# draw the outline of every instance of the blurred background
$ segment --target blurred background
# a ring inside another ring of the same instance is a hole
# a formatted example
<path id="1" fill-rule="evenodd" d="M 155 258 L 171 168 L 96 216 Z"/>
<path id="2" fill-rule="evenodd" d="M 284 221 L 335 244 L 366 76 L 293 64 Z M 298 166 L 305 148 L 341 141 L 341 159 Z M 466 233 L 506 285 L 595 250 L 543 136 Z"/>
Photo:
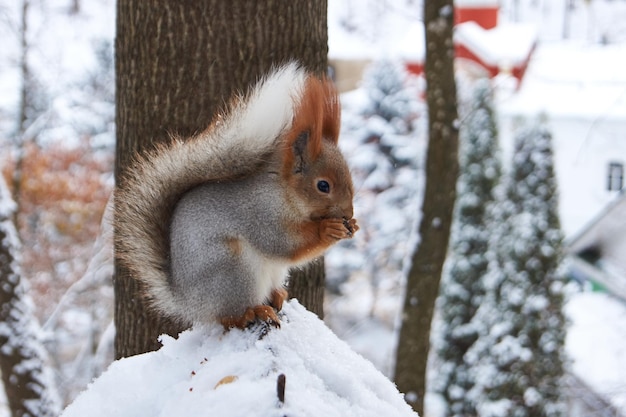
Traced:
<path id="1" fill-rule="evenodd" d="M 468 138 L 492 130 L 493 149 L 486 157 L 498 159 L 494 171 L 511 172 L 526 131 L 536 129 L 548 136 L 557 195 L 554 208 L 560 220 L 559 272 L 563 277 L 563 312 L 569 325 L 559 324 L 564 334 L 565 376 L 568 416 L 626 416 L 626 198 L 623 190 L 626 159 L 626 0 L 458 0 L 455 4 L 454 43 L 461 135 Z M 63 404 L 70 401 L 112 361 L 112 277 L 111 225 L 105 209 L 113 188 L 115 79 L 114 70 L 115 4 L 114 0 L 4 0 L 0 2 L 0 167 L 15 207 L 14 219 L 21 242 L 21 270 L 32 310 L 38 322 Z M 354 174 L 357 197 L 354 208 L 362 228 L 359 237 L 330 251 L 326 258 L 327 277 L 326 322 L 338 335 L 392 378 L 408 257 L 415 245 L 424 183 L 424 159 L 427 142 L 424 67 L 425 47 L 421 0 L 332 0 L 328 1 L 329 69 L 342 95 L 342 144 Z M 437 313 L 432 338 L 432 392 L 427 395 L 426 416 L 449 415 L 451 400 L 440 371 L 447 360 L 436 353 L 444 349 L 447 319 Z M 452 242 L 461 240 L 462 227 L 454 226 Z M 471 120 L 486 105 L 483 123 Z M 488 263 L 499 257 L 493 250 L 485 250 Z M 462 145 L 461 157 L 480 145 Z M 8 415 L 0 389 L 0 416 Z M 491 408 L 480 415 L 500 415 Z M 446 312 L 445 295 L 439 308 Z"/>

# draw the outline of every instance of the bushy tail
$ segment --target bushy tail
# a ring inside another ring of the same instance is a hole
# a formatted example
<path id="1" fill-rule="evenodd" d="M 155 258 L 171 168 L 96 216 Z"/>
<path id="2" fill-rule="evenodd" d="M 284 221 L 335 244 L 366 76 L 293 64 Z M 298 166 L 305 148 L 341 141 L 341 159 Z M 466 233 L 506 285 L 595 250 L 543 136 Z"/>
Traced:
<path id="1" fill-rule="evenodd" d="M 274 151 L 280 138 L 291 126 L 295 110 L 301 100 L 307 73 L 295 63 L 290 63 L 273 71 L 259 82 L 247 95 L 236 97 L 226 112 L 218 116 L 210 127 L 200 134 L 184 141 L 174 137 L 172 143 L 138 158 L 121 180 L 115 193 L 115 234 L 116 256 L 130 271 L 133 277 L 142 281 L 152 304 L 159 310 L 175 318 L 179 315 L 168 285 L 169 224 L 171 215 L 177 202 L 186 191 L 202 183 L 243 177 L 256 171 L 261 163 Z"/>

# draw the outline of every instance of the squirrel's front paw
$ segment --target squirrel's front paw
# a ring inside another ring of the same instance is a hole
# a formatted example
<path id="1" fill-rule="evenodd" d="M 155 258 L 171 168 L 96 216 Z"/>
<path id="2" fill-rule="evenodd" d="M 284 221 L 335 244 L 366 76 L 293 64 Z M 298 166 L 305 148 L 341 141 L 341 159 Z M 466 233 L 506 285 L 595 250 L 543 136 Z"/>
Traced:
<path id="1" fill-rule="evenodd" d="M 323 219 L 320 224 L 320 236 L 330 244 L 335 243 L 336 241 L 350 237 L 348 229 L 344 225 L 343 219 L 329 218 L 331 219 Z"/>
<path id="2" fill-rule="evenodd" d="M 355 232 L 359 229 L 355 219 L 340 219 L 333 218 L 322 220 L 321 227 L 321 236 L 332 243 L 335 241 L 352 237 Z"/>
<path id="3" fill-rule="evenodd" d="M 349 238 L 353 237 L 354 233 L 356 233 L 359 229 L 356 219 L 353 218 L 348 220 L 349 219 L 344 218 L 343 220 L 343 224 L 345 228 L 348 232 L 348 236 Z"/>

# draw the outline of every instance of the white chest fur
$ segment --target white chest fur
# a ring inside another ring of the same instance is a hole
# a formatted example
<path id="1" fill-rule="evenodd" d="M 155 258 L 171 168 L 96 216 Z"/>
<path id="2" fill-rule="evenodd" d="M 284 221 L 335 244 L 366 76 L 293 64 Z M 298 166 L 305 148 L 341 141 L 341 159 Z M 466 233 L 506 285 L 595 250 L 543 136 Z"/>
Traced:
<path id="1" fill-rule="evenodd" d="M 269 300 L 268 298 L 273 290 L 284 286 L 289 268 L 289 265 L 281 259 L 274 258 L 270 258 L 258 251 L 247 242 L 243 240 L 242 245 L 242 251 L 241 255 L 243 260 L 250 268 L 255 280 L 254 285 L 256 288 L 256 295 L 260 298 L 256 301 L 261 304 Z"/>

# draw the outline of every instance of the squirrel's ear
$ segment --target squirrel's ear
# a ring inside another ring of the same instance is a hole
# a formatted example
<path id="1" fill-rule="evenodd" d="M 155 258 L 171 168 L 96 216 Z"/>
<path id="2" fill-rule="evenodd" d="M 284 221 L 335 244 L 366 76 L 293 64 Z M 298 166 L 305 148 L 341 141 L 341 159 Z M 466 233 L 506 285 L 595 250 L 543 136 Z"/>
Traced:
<path id="1" fill-rule="evenodd" d="M 310 131 L 304 131 L 299 134 L 294 142 L 292 147 L 294 158 L 294 173 L 301 173 L 305 170 L 306 166 L 305 155 L 306 157 L 307 148 L 310 136 Z"/>
<path id="2" fill-rule="evenodd" d="M 306 168 L 305 161 L 315 161 L 319 156 L 322 150 L 323 141 L 329 141 L 336 144 L 339 132 L 339 120 L 340 108 L 337 93 L 332 82 L 326 78 L 320 79 L 310 74 L 306 80 L 298 101 L 295 105 L 292 126 L 286 134 L 285 175 L 290 175 L 294 172 L 301 172 Z"/>

